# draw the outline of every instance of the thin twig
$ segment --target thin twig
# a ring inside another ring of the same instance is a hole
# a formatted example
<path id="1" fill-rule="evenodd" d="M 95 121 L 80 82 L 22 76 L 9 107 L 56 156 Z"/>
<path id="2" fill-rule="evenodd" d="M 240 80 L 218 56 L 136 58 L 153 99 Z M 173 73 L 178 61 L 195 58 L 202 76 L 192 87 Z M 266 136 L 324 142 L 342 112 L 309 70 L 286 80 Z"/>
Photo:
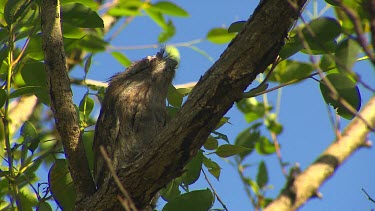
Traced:
<path id="1" fill-rule="evenodd" d="M 223 207 L 225 209 L 223 210 L 228 210 L 226 206 L 217 193 L 213 186 L 210 182 L 204 170 L 203 169 L 201 170 L 204 175 L 205 179 L 214 193 L 214 194 Z"/>
<path id="2" fill-rule="evenodd" d="M 331 93 L 330 92 L 330 97 L 334 99 L 339 101 L 350 113 L 356 116 L 360 119 L 364 121 L 364 123 L 368 126 L 370 130 L 375 131 L 375 128 L 371 127 L 371 125 L 367 122 L 366 122 L 364 118 L 358 114 L 356 109 L 351 106 L 346 100 L 339 96 L 338 92 L 337 91 L 330 81 L 325 77 L 324 76 L 323 72 L 320 68 L 315 59 L 312 53 L 312 51 L 308 43 L 305 41 L 303 33 L 300 32 L 302 31 L 298 31 L 297 35 L 301 38 L 303 46 L 307 51 L 309 55 L 310 60 L 313 66 L 317 71 L 322 79 L 322 83 L 324 83 L 327 87 Z M 300 17 L 303 22 L 304 22 L 303 18 L 301 17 Z"/>
<path id="3" fill-rule="evenodd" d="M 362 187 L 362 191 L 364 192 L 368 199 L 374 203 L 375 203 L 375 200 L 371 197 L 370 196 Z"/>
<path id="4" fill-rule="evenodd" d="M 109 1 L 103 4 L 99 7 L 99 10 L 102 10 L 116 6 L 119 2 L 119 0 L 112 0 L 114 1 Z"/>
<path id="5" fill-rule="evenodd" d="M 320 73 L 317 72 L 313 73 L 307 76 L 303 77 L 299 79 L 295 79 L 290 81 L 283 84 L 281 84 L 272 88 L 268 89 L 264 91 L 259 92 L 252 96 L 253 97 L 259 96 L 273 91 L 289 85 L 299 82 L 306 79 L 311 78 L 314 76 L 319 74 Z"/>
<path id="6" fill-rule="evenodd" d="M 125 21 L 114 33 L 109 39 L 108 41 L 110 42 L 111 41 L 118 36 L 127 25 L 134 20 L 135 16 L 129 16 L 131 17 L 127 17 Z M 148 4 L 150 1 L 151 0 L 148 0 L 144 1 L 144 4 Z M 144 7 L 140 7 L 136 10 L 138 10 L 139 13 L 143 8 Z"/>
<path id="7" fill-rule="evenodd" d="M 363 81 L 358 75 L 356 78 L 356 81 L 359 83 L 365 88 L 374 93 L 375 93 L 375 89 L 371 87 L 369 86 L 371 85 L 369 85 L 364 82 Z"/>
<path id="8" fill-rule="evenodd" d="M 271 136 L 273 140 L 276 151 L 276 152 L 280 166 L 285 177 L 287 177 L 287 172 L 285 168 L 281 153 L 279 141 L 278 142 L 277 135 L 275 133 L 271 133 Z M 281 91 L 282 89 L 277 90 L 279 91 L 277 101 L 277 103 L 276 110 L 277 108 L 276 115 L 278 115 L 280 107 L 281 95 Z"/>
<path id="9" fill-rule="evenodd" d="M 21 50 L 21 51 L 17 58 L 13 61 L 12 66 L 16 65 L 22 57 L 27 48 L 28 45 L 30 41 L 32 36 L 34 33 L 36 29 L 37 24 L 36 26 L 35 24 L 29 35 Z"/>
<path id="10" fill-rule="evenodd" d="M 107 51 L 113 51 L 130 50 L 138 50 L 154 48 L 155 49 L 160 48 L 160 44 L 149 44 L 145 45 L 129 46 L 109 46 L 107 47 Z M 183 42 L 174 43 L 170 43 L 167 45 L 178 47 L 186 47 L 194 45 L 202 42 L 205 39 L 194 39 L 194 40 Z"/>
<path id="11" fill-rule="evenodd" d="M 274 144 L 277 156 L 282 172 L 285 177 L 287 177 L 287 173 L 284 165 L 282 159 L 282 157 L 279 144 L 277 137 L 277 134 L 273 133 L 275 132 L 270 131 L 270 134 Z M 280 62 L 280 57 L 277 58 L 279 59 L 276 59 L 268 74 L 261 84 L 258 86 L 260 86 L 267 81 L 276 65 Z M 267 95 L 263 95 L 263 102 L 266 113 L 266 115 L 269 115 L 270 112 L 268 111 L 267 107 L 269 107 L 269 105 Z M 280 105 L 280 98 L 279 95 L 277 101 L 278 103 L 276 108 L 278 109 Z M 276 110 L 276 115 L 278 114 Z M 279 90 L 281 90 L 280 88 Z"/>
<path id="12" fill-rule="evenodd" d="M 357 35 L 357 39 L 356 40 L 360 45 L 366 54 L 370 59 L 374 66 L 375 64 L 375 58 L 369 47 L 363 32 L 361 21 L 357 14 L 355 14 L 353 10 L 347 7 L 343 4 L 341 0 L 335 0 L 343 11 L 348 17 L 351 21 L 353 23 L 354 29 Z"/>
<path id="13" fill-rule="evenodd" d="M 337 131 L 337 128 L 336 127 L 334 115 L 337 115 L 333 113 L 331 107 L 330 109 L 330 105 L 328 104 L 326 104 L 326 107 L 329 119 L 331 125 L 333 130 L 336 131 Z M 336 132 L 335 131 L 335 135 L 338 137 Z"/>
<path id="14" fill-rule="evenodd" d="M 118 198 L 126 210 L 133 211 L 137 211 L 138 209 L 136 208 L 134 203 L 132 199 L 129 194 L 123 186 L 114 169 L 112 163 L 111 159 L 108 156 L 103 146 L 100 146 L 100 151 L 106 163 L 108 168 L 112 175 L 117 186 L 123 195 L 124 195 L 125 199 L 119 198 Z"/>
<path id="15" fill-rule="evenodd" d="M 247 182 L 246 183 L 246 179 L 243 174 L 243 167 L 240 162 L 236 159 L 236 163 L 233 166 L 236 168 L 244 187 L 246 193 L 251 202 L 253 207 L 256 208 L 257 206 L 257 204 L 249 188 L 248 188 L 249 186 Z"/>
<path id="16" fill-rule="evenodd" d="M 71 78 L 70 80 L 72 84 L 86 86 L 90 86 L 99 88 L 103 87 L 104 88 L 108 87 L 108 83 L 107 82 L 103 82 L 90 79 L 86 79 L 86 80 L 75 78 Z M 192 88 L 198 83 L 196 82 L 189 82 L 187 83 L 174 85 L 176 89 L 181 88 Z"/>
<path id="17" fill-rule="evenodd" d="M 288 174 L 285 168 L 281 153 L 280 146 L 278 141 L 277 136 L 275 133 L 271 132 L 271 136 L 274 143 L 275 148 L 277 156 L 283 175 L 286 177 L 288 176 Z"/>
<path id="18" fill-rule="evenodd" d="M 8 160 L 8 167 L 9 175 L 8 173 L 9 179 L 8 177 L 9 183 L 9 187 L 11 195 L 10 199 L 11 207 L 14 208 L 13 200 L 16 200 L 17 210 L 23 210 L 17 182 L 15 179 L 16 176 L 14 171 L 13 154 L 11 147 L 11 140 L 10 124 L 11 120 L 9 116 L 9 110 L 10 100 L 9 96 L 11 92 L 12 79 L 14 55 L 13 56 L 14 44 L 14 40 L 15 38 L 13 32 L 13 28 L 11 24 L 9 27 L 9 38 L 8 43 L 9 47 L 8 58 L 8 64 L 6 87 L 7 92 L 6 93 L 4 117 L 2 118 L 4 127 L 4 132 L 6 149 Z"/>

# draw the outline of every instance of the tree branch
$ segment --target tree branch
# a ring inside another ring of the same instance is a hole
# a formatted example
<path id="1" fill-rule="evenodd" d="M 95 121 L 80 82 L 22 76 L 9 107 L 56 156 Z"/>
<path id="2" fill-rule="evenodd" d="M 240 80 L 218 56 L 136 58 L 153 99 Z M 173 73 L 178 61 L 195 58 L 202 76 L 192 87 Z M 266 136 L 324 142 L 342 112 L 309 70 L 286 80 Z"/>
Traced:
<path id="1" fill-rule="evenodd" d="M 304 204 L 307 200 L 316 195 L 318 189 L 327 179 L 331 177 L 340 165 L 351 155 L 362 146 L 366 146 L 367 136 L 371 130 L 365 122 L 357 116 L 347 127 L 344 131 L 341 137 L 328 147 L 318 158 L 314 163 L 292 181 L 290 181 L 282 191 L 277 199 L 274 200 L 269 206 L 264 209 L 264 211 L 271 211 L 275 210 L 280 211 L 284 211 L 295 210 Z M 372 97 L 360 113 L 360 114 L 372 128 L 375 126 L 375 97 Z"/>
<path id="2" fill-rule="evenodd" d="M 59 0 L 43 0 L 41 7 L 42 33 L 42 45 L 45 57 L 45 65 L 48 78 L 47 81 L 50 93 L 51 103 L 51 108 L 54 114 L 57 129 L 61 137 L 67 161 L 68 161 L 70 172 L 73 179 L 76 190 L 77 197 L 77 201 L 94 193 L 95 187 L 90 173 L 79 126 L 77 113 L 72 100 L 72 92 L 70 86 L 70 82 L 67 70 L 66 61 L 63 43 L 60 20 L 60 5 Z"/>
<path id="3" fill-rule="evenodd" d="M 274 61 L 283 44 L 288 31 L 299 16 L 301 10 L 307 0 L 267 0 L 260 3 L 245 25 L 243 29 L 229 45 L 220 58 L 205 74 L 194 88 L 182 108 L 165 128 L 161 132 L 143 153 L 137 158 L 135 162 L 116 172 L 125 187 L 129 192 L 138 208 L 144 208 L 158 191 L 176 177 L 181 176 L 183 166 L 195 155 L 225 113 L 232 107 L 233 103 L 241 98 L 243 92 L 259 73 L 263 72 L 267 66 Z M 101 189 L 91 197 L 87 198 L 80 203 L 76 204 L 75 210 L 113 210 L 120 209 L 121 205 L 116 200 L 115 196 L 119 194 L 118 188 L 112 179 L 105 183 Z"/>

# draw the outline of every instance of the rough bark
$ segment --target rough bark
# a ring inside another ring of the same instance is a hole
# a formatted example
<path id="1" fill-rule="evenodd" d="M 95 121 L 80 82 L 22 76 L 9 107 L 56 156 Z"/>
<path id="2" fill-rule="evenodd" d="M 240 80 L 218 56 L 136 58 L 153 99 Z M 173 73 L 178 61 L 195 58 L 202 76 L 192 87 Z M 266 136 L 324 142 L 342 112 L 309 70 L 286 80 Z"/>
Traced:
<path id="1" fill-rule="evenodd" d="M 138 208 L 142 208 L 146 206 L 157 191 L 163 187 L 174 178 L 181 175 L 183 166 L 193 157 L 215 127 L 223 115 L 232 107 L 233 103 L 241 98 L 243 92 L 259 73 L 263 72 L 268 65 L 274 61 L 286 37 L 289 30 L 298 16 L 306 1 L 302 0 L 289 1 L 281 0 L 268 0 L 261 2 L 242 30 L 223 53 L 220 58 L 206 73 L 200 80 L 193 90 L 185 104 L 172 120 L 135 162 L 125 168 L 118 171 L 117 173 L 125 188 L 129 192 Z M 118 189 L 113 180 L 109 180 L 100 190 L 93 195 L 76 204 L 76 210 L 113 210 L 120 207 L 117 201 Z"/>
<path id="2" fill-rule="evenodd" d="M 356 117 L 347 127 L 340 138 L 336 140 L 320 155 L 316 161 L 312 164 L 303 172 L 287 183 L 285 188 L 282 190 L 280 194 L 269 206 L 264 209 L 264 211 L 289 211 L 298 209 L 301 206 L 310 198 L 316 196 L 318 189 L 326 180 L 330 178 L 341 164 L 351 155 L 360 148 L 367 145 L 367 136 L 371 129 L 375 127 L 375 97 L 372 97 L 360 113 L 359 115 L 364 118 L 365 122 L 360 118 Z"/>
<path id="3" fill-rule="evenodd" d="M 75 185 L 77 196 L 77 201 L 94 193 L 95 188 L 88 165 L 87 159 L 85 153 L 80 130 L 77 113 L 72 100 L 72 92 L 70 86 L 70 82 L 68 74 L 63 43 L 60 20 L 60 6 L 58 0 L 43 0 L 41 7 L 42 35 L 42 45 L 45 57 L 45 66 L 47 74 L 47 80 L 51 102 L 51 108 L 53 112 L 57 129 L 61 137 L 64 150 L 69 166 L 70 172 Z"/>

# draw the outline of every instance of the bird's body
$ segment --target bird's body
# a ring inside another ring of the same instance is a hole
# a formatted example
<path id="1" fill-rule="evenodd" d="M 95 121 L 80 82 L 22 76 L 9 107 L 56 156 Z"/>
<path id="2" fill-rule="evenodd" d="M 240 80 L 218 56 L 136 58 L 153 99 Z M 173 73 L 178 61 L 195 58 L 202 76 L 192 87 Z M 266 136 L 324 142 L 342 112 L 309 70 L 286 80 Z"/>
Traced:
<path id="1" fill-rule="evenodd" d="M 104 181 L 111 177 L 100 151 L 100 145 L 104 146 L 112 162 L 115 171 L 126 166 L 133 161 L 138 154 L 146 149 L 148 145 L 166 123 L 167 114 L 166 109 L 166 99 L 168 88 L 174 76 L 177 61 L 168 56 L 164 56 L 163 50 L 155 56 L 149 57 L 133 63 L 127 70 L 112 77 L 105 93 L 99 117 L 96 124 L 93 147 L 94 155 L 94 177 L 97 187 L 100 188 Z"/>

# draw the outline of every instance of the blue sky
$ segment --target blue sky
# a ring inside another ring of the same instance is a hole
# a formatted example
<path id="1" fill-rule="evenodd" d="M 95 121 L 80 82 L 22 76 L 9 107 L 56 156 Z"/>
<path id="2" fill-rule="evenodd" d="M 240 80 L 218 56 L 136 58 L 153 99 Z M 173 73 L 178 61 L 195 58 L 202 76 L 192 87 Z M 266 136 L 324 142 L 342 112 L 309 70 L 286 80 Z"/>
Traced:
<path id="1" fill-rule="evenodd" d="M 298 162 L 303 170 L 316 159 L 319 154 L 334 140 L 335 136 L 330 123 L 326 105 L 321 95 L 317 82 L 310 80 L 283 88 L 279 120 L 284 125 L 284 131 L 278 138 L 280 142 L 283 160 L 293 164 Z M 327 210 L 372 210 L 375 205 L 369 201 L 361 190 L 362 187 L 375 198 L 375 171 L 371 164 L 375 159 L 374 149 L 361 149 L 346 161 L 331 178 L 321 187 L 320 191 L 323 195 L 323 199 L 313 199 L 300 209 L 304 211 Z M 196 2 L 179 0 L 174 2 L 189 12 L 191 18 L 172 18 L 176 28 L 176 36 L 166 44 L 185 42 L 205 37 L 206 33 L 213 27 L 228 26 L 234 21 L 247 20 L 252 13 L 259 1 L 217 1 L 209 0 Z M 235 169 L 224 160 L 215 156 L 210 156 L 222 166 L 222 174 L 218 182 L 213 177 L 209 177 L 219 195 L 230 210 L 252 210 L 252 206 L 245 193 Z M 153 44 L 157 43 L 157 35 L 161 30 L 152 20 L 145 16 L 135 18 L 113 42 L 112 46 L 133 46 Z M 198 80 L 213 63 L 198 53 L 186 47 L 179 47 L 181 61 L 173 84 L 181 84 Z M 90 79 L 105 81 L 114 74 L 125 69 L 108 53 L 102 53 L 95 56 L 88 77 Z M 285 182 L 276 155 L 258 157 L 255 153 L 247 158 L 246 162 L 257 165 L 263 158 L 266 162 L 269 173 L 269 182 L 274 188 L 267 191 L 266 197 L 276 197 Z M 233 144 L 237 135 L 249 125 L 234 106 L 227 114 L 232 124 L 224 126 L 220 131 L 228 136 L 229 140 Z M 367 62 L 359 62 L 354 68 L 368 84 L 374 84 L 374 68 Z M 203 42 L 196 45 L 217 60 L 227 45 L 216 45 L 209 42 Z M 138 60 L 150 55 L 154 55 L 159 49 L 121 51 L 132 60 Z M 84 88 L 74 87 L 74 101 L 78 104 L 84 93 Z M 208 187 L 207 182 L 202 177 L 193 187 L 197 189 L 204 189 Z M 362 95 L 362 106 L 372 94 L 360 87 Z M 277 90 L 267 95 L 271 104 L 276 102 Z M 72 76 L 82 78 L 83 74 L 82 68 L 78 68 L 73 71 Z M 246 173 L 255 179 L 257 167 L 248 169 Z M 304 56 L 298 55 L 292 58 L 299 60 L 306 60 Z M 349 121 L 342 120 L 342 129 Z M 369 140 L 374 139 L 374 134 L 370 134 Z M 216 203 L 215 207 L 220 209 L 220 204 Z M 311 4 L 306 9 L 311 11 Z M 260 102 L 263 97 L 256 97 Z M 319 1 L 322 7 L 324 2 Z M 268 136 L 267 131 L 262 131 Z M 256 85 L 250 85 L 251 89 Z M 96 113 L 100 112 L 97 107 Z"/>

